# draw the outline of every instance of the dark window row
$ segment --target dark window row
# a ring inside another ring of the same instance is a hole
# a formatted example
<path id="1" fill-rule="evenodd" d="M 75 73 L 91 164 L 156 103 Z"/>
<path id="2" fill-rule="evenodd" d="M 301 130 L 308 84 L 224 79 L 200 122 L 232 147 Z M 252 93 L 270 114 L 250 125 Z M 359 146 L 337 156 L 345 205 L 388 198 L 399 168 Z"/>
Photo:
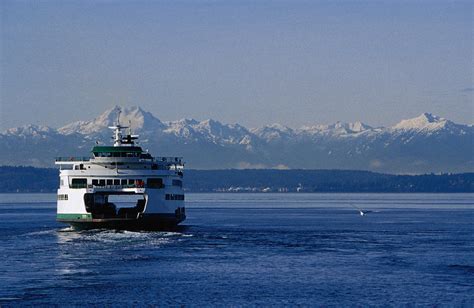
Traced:
<path id="1" fill-rule="evenodd" d="M 68 200 L 68 194 L 58 194 L 57 196 L 57 200 Z"/>
<path id="2" fill-rule="evenodd" d="M 106 186 L 117 185 L 115 186 L 121 185 L 125 186 L 126 185 L 134 185 L 138 182 L 141 182 L 141 180 L 131 179 L 93 179 L 92 181 L 92 185 L 95 186 Z"/>
<path id="3" fill-rule="evenodd" d="M 92 179 L 91 185 L 100 187 L 103 186 L 128 186 L 141 187 L 145 187 L 145 182 L 141 179 Z M 164 188 L 165 186 L 162 178 L 148 178 L 146 184 L 146 188 Z M 76 178 L 71 180 L 71 188 L 87 188 L 87 179 L 81 178 Z M 177 180 L 173 180 L 173 185 L 182 187 L 182 181 Z M 177 181 L 180 183 L 175 183 Z"/>
<path id="4" fill-rule="evenodd" d="M 166 200 L 184 200 L 184 195 L 178 194 L 166 194 L 165 197 Z"/>

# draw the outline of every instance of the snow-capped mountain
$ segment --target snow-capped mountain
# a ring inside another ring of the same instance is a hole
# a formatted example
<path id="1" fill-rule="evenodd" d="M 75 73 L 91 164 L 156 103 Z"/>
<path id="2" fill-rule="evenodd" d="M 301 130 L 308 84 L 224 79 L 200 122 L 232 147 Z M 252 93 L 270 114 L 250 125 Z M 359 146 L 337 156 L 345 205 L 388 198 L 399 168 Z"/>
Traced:
<path id="1" fill-rule="evenodd" d="M 460 125 L 446 119 L 433 115 L 429 113 L 424 113 L 419 116 L 413 119 L 403 120 L 391 128 L 395 130 L 409 131 L 418 133 L 433 134 L 446 132 L 450 132 L 454 134 L 463 134 L 467 133 L 466 129 L 468 130 L 473 128 L 472 126 Z"/>
<path id="2" fill-rule="evenodd" d="M 19 165 L 52 166 L 55 156 L 87 155 L 96 141 L 106 144 L 110 142 L 111 131 L 108 127 L 114 125 L 119 118 L 121 125 L 130 125 L 134 134 L 140 134 L 141 146 L 157 155 L 183 155 L 190 168 L 214 169 L 225 168 L 289 168 L 360 169 L 394 173 L 457 172 L 474 172 L 474 126 L 458 124 L 446 119 L 427 113 L 411 119 L 403 120 L 391 127 L 379 127 L 375 128 L 361 122 L 306 126 L 296 129 L 277 124 L 268 125 L 260 128 L 248 129 L 238 124 L 225 124 L 211 119 L 203 121 L 191 119 L 163 122 L 150 113 L 138 107 L 121 108 L 117 106 L 106 111 L 93 120 L 74 122 L 58 129 L 42 126 L 30 125 L 9 129 L 0 134 L 0 144 L 4 150 L 0 156 L 0 165 Z"/>
<path id="3" fill-rule="evenodd" d="M 91 121 L 80 121 L 71 123 L 58 129 L 58 132 L 66 135 L 76 133 L 82 134 L 84 135 L 101 133 L 109 127 L 115 124 L 119 120 L 122 125 L 127 125 L 130 123 L 131 129 L 150 132 L 162 130 L 166 127 L 162 122 L 150 113 L 143 110 L 139 107 L 126 107 L 122 108 L 118 106 L 115 106 Z"/>

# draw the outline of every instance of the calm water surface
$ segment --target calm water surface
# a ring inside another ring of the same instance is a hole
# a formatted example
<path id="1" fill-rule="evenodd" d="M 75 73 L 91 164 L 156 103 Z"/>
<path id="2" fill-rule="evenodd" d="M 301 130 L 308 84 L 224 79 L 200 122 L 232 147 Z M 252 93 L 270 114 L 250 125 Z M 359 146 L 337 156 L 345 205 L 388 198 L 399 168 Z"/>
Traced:
<path id="1" fill-rule="evenodd" d="M 55 221 L 55 194 L 8 195 L 0 195 L 0 306 L 39 305 L 94 305 L 123 306 L 170 305 L 201 306 L 206 305 L 321 306 L 399 306 L 414 304 L 420 306 L 474 306 L 474 194 L 187 194 L 187 219 L 179 232 L 75 231 Z M 352 205 L 373 211 L 361 217 Z"/>

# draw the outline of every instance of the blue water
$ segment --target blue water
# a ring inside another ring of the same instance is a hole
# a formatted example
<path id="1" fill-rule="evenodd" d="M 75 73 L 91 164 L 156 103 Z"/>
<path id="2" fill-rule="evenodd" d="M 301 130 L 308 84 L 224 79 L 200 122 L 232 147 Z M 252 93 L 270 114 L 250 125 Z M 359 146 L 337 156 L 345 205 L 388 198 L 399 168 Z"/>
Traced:
<path id="1" fill-rule="evenodd" d="M 77 232 L 55 221 L 55 194 L 0 195 L 0 305 L 5 307 L 23 305 L 54 305 L 143 306 L 151 305 L 222 306 L 258 305 L 271 306 L 301 305 L 308 306 L 401 306 L 414 304 L 418 306 L 474 306 L 474 194 L 187 194 L 187 219 L 182 230 L 175 232 L 118 232 L 103 230 Z M 351 204 L 373 211 L 362 218 Z"/>

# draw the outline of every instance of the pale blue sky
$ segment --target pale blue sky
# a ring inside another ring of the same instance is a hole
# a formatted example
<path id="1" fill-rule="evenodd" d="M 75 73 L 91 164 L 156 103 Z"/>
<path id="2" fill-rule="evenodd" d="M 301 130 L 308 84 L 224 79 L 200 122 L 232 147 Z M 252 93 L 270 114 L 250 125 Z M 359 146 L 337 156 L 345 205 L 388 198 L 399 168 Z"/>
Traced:
<path id="1" fill-rule="evenodd" d="M 310 124 L 360 120 L 372 125 L 388 125 L 424 112 L 429 112 L 463 123 L 474 123 L 473 98 L 473 5 L 468 1 L 143 1 L 14 1 L 2 0 L 1 5 L 1 129 L 32 123 L 57 127 L 75 120 L 90 119 L 113 105 L 139 105 L 163 120 L 173 120 L 186 117 L 200 119 L 212 118 L 228 123 L 239 123 L 251 127 L 277 122 L 294 127 Z"/>

